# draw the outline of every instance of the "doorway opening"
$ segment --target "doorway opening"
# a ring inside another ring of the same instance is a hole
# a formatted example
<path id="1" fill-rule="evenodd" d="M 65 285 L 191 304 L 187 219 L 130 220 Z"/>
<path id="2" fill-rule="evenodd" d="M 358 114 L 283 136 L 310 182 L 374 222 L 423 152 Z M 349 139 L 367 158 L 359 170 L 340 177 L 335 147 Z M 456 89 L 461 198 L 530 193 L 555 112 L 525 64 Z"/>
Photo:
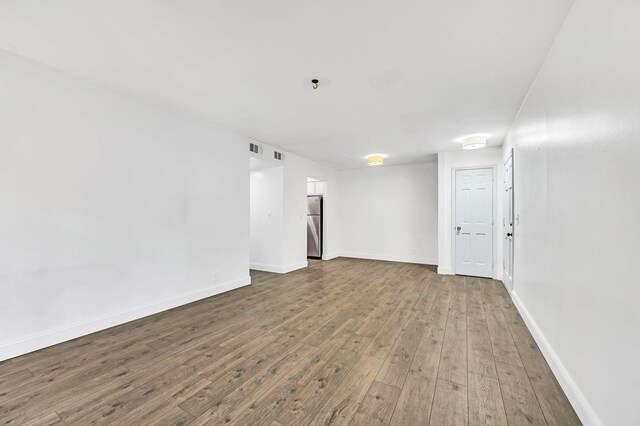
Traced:
<path id="1" fill-rule="evenodd" d="M 321 260 L 324 253 L 325 240 L 324 199 L 326 191 L 326 182 L 312 177 L 307 177 L 307 258 L 312 259 Z"/>
<path id="2" fill-rule="evenodd" d="M 454 192 L 453 197 L 453 240 L 454 274 L 459 275 L 465 275 L 492 278 L 494 274 L 495 245 L 494 240 L 495 236 L 494 225 L 495 221 L 494 186 L 495 166 L 453 169 Z"/>

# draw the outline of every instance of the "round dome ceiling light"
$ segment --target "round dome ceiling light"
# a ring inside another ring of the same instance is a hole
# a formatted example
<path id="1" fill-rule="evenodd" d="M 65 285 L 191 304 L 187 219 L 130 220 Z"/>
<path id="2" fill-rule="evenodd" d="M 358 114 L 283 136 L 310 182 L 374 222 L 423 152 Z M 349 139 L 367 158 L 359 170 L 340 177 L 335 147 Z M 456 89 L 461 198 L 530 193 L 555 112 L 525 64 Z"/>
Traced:
<path id="1" fill-rule="evenodd" d="M 484 136 L 473 136 L 463 139 L 462 144 L 462 148 L 465 149 L 473 149 L 482 148 L 486 146 L 486 137 Z"/>
<path id="2" fill-rule="evenodd" d="M 381 165 L 384 163 L 384 157 L 379 155 L 371 155 L 367 157 L 367 161 L 368 165 L 372 166 L 376 166 Z"/>

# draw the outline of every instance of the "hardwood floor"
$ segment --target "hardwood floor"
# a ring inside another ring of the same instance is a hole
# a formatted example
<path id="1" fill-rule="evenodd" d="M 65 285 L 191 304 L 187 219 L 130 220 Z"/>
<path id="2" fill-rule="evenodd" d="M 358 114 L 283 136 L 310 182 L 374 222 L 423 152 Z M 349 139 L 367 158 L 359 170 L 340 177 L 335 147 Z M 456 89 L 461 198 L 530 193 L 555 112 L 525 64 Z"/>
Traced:
<path id="1" fill-rule="evenodd" d="M 568 425 L 581 424 L 500 282 L 485 279 L 436 275 L 431 266 L 338 258 L 328 262 L 313 262 L 309 268 L 284 275 L 252 272 L 253 285 L 0 363 L 0 424 L 144 424 L 189 425 L 224 424 L 249 425 L 467 425 Z"/>

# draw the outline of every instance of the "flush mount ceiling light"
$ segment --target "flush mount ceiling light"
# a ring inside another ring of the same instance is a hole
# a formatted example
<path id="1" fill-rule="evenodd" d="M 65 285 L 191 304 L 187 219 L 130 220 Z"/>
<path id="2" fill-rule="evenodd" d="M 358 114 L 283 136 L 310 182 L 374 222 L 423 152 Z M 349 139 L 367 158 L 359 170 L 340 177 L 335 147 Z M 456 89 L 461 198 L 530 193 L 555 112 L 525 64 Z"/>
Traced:
<path id="1" fill-rule="evenodd" d="M 467 137 L 462 140 L 462 148 L 465 149 L 473 149 L 482 148 L 486 146 L 486 137 L 484 136 L 470 136 L 472 137 Z"/>
<path id="2" fill-rule="evenodd" d="M 368 165 L 373 166 L 382 165 L 384 162 L 384 157 L 380 155 L 371 155 L 367 157 L 367 161 Z"/>

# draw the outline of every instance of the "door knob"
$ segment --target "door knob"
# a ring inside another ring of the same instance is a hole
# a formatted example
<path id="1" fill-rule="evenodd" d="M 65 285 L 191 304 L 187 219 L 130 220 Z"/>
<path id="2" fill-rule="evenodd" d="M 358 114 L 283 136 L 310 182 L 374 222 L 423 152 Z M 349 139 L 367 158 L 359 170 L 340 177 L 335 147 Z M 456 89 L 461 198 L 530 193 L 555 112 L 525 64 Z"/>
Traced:
<path id="1" fill-rule="evenodd" d="M 459 226 L 455 229 L 458 231 L 462 230 L 461 229 L 461 227 Z"/>
<path id="2" fill-rule="evenodd" d="M 514 236 L 512 235 L 514 234 L 510 233 L 505 234 L 508 236 L 506 237 L 509 237 Z"/>

